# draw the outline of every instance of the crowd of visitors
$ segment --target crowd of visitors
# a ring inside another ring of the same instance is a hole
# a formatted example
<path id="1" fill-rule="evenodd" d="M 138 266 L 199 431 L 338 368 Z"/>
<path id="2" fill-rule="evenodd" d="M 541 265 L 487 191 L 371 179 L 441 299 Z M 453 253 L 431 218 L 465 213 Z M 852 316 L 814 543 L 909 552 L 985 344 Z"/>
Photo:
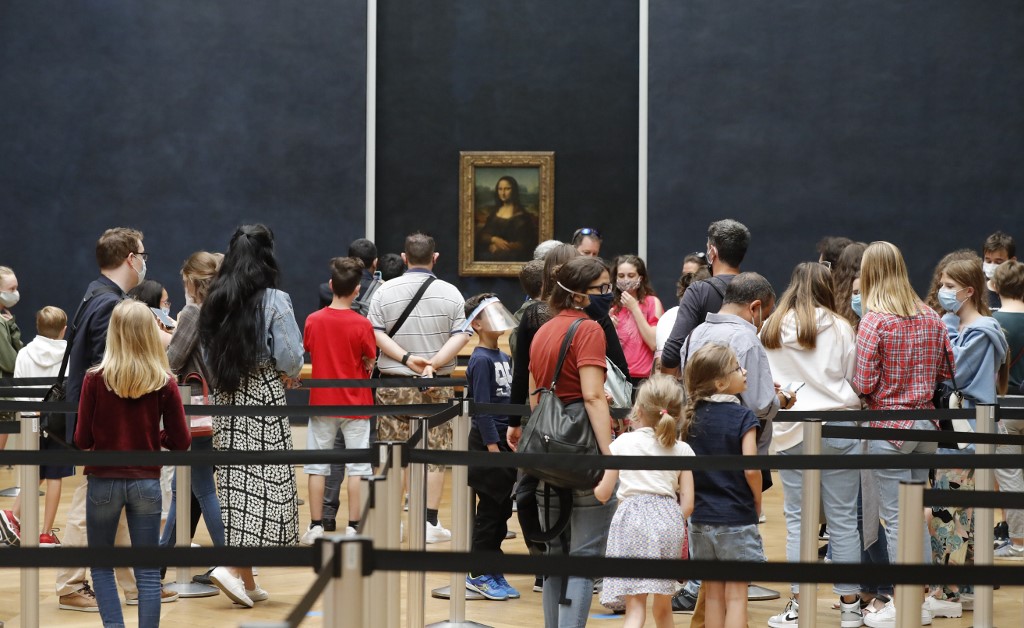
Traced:
<path id="1" fill-rule="evenodd" d="M 781 297 L 762 275 L 741 269 L 752 237 L 746 226 L 729 218 L 710 223 L 705 250 L 684 257 L 673 307 L 667 310 L 654 291 L 645 261 L 634 254 L 603 261 L 601 232 L 581 227 L 566 242 L 542 241 L 519 277 L 526 299 L 511 313 L 494 293 L 466 297 L 433 273 L 438 254 L 433 237 L 409 234 L 400 255 L 380 255 L 368 239 L 353 241 L 346 257 L 332 258 L 319 293 L 321 308 L 299 326 L 288 294 L 279 290 L 273 231 L 261 224 L 239 226 L 223 254 L 198 251 L 179 270 L 187 301 L 174 317 L 166 287 L 148 277 L 143 233 L 127 228 L 108 229 L 95 244 L 99 272 L 72 316 L 49 306 L 36 313 L 37 337 L 25 346 L 12 309 L 20 302 L 15 271 L 0 265 L 0 377 L 56 376 L 67 368 L 67 399 L 80 405 L 61 433 L 44 433 L 40 446 L 109 450 L 183 449 L 262 452 L 293 449 L 288 416 L 249 415 L 184 418 L 181 401 L 236 406 L 282 406 L 287 388 L 296 387 L 307 351 L 315 380 L 450 376 L 471 336 L 479 338 L 468 364 L 466 395 L 479 403 L 537 404 L 540 388 L 549 387 L 569 411 L 585 414 L 601 454 L 630 456 L 801 455 L 804 451 L 802 423 L 784 420 L 787 410 L 819 412 L 828 426 L 857 426 L 843 411 L 969 408 L 1024 389 L 1024 265 L 1016 260 L 1014 239 L 998 231 L 977 251 L 962 249 L 941 258 L 925 299 L 913 291 L 902 252 L 892 243 L 826 237 L 817 244 L 818 261 L 798 263 Z M 770 471 L 608 471 L 592 490 L 556 490 L 521 470 L 473 468 L 469 482 L 477 492 L 472 549 L 500 553 L 516 499 L 566 526 L 543 540 L 526 535 L 532 554 L 764 561 L 762 493 L 773 485 Z M 192 468 L 192 536 L 201 516 L 214 544 L 245 548 L 308 544 L 338 528 L 339 491 L 347 475 L 349 508 L 344 532 L 354 535 L 359 524 L 360 479 L 373 473 L 368 464 L 307 465 L 310 525 L 300 530 L 296 475 L 291 465 L 230 465 Z M 900 522 L 896 496 L 901 480 L 930 481 L 937 489 L 973 489 L 973 470 L 944 467 L 939 457 L 930 478 L 928 469 L 824 470 L 819 484 L 831 563 L 894 562 L 900 524 L 924 528 L 923 562 L 966 564 L 973 560 L 973 510 L 937 507 L 926 519 Z M 701 626 L 746 626 L 748 582 L 609 579 L 540 574 L 536 580 L 546 626 L 583 626 L 598 590 L 601 604 L 626 615 L 626 626 L 643 626 L 650 595 L 656 626 L 671 626 L 671 612 L 693 612 Z M 63 528 L 63 546 L 174 545 L 176 498 L 172 472 L 155 467 L 86 467 Z M 99 612 L 105 626 L 123 623 L 115 581 L 139 610 L 139 626 L 159 625 L 159 604 L 178 597 L 160 586 L 157 569 L 94 569 L 92 589 L 85 568 L 60 569 L 55 587 L 61 609 Z M 408 440 L 410 416 L 312 416 L 308 429 L 308 449 L 367 449 L 374 440 Z M 824 438 L 820 447 L 827 456 L 935 454 L 938 446 L 914 434 L 943 428 L 930 414 L 914 419 L 872 419 L 870 427 L 896 430 L 879 439 Z M 897 601 L 885 583 L 835 583 L 841 627 L 895 627 Z M 314 388 L 310 405 L 405 405 L 446 401 L 455 389 L 429 385 L 411 388 Z M 480 451 L 516 451 L 523 437 L 523 417 L 481 413 L 474 416 L 468 447 Z M 214 584 L 233 602 L 247 608 L 270 598 L 252 566 L 217 566 L 196 580 Z M 505 236 L 519 216 L 518 183 L 506 176 L 495 187 L 498 223 L 488 224 L 481 238 L 492 260 L 512 252 Z M 920 618 L 958 617 L 974 603 L 969 583 L 933 583 L 923 595 Z M 781 470 L 788 561 L 799 560 L 803 471 Z M 62 479 L 74 474 L 73 467 L 45 466 L 40 470 L 47 491 L 40 546 L 61 547 L 54 526 Z M 438 518 L 446 468 L 431 465 L 427 482 L 424 539 L 430 544 L 452 537 Z M 1024 510 L 1008 510 L 996 527 L 996 557 L 1024 557 Z M 468 574 L 465 586 L 492 601 L 521 597 L 501 573 Z M 611 364 L 634 386 L 634 405 L 626 422 L 612 418 Z M 0 513 L 0 541 L 19 544 L 21 502 Z M 767 623 L 774 628 L 799 625 L 800 602 L 796 583 L 791 601 Z M 1024 492 L 1020 464 L 995 472 L 1001 491 Z M 452 427 L 448 424 L 428 430 L 429 448 L 452 449 Z M 1004 420 L 1000 433 L 1024 435 L 1024 421 Z M 1024 454 L 1020 445 L 999 445 L 998 453 Z M 974 450 L 966 443 L 937 453 Z M 510 331 L 508 355 L 500 341 Z"/>

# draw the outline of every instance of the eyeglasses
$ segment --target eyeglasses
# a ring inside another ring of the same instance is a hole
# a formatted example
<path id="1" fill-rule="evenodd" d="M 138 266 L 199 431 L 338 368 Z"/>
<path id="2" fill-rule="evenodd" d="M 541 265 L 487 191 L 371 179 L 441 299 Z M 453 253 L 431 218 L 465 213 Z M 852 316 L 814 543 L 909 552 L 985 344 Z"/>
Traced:
<path id="1" fill-rule="evenodd" d="M 738 365 L 736 368 L 728 370 L 725 375 L 730 375 L 735 372 L 741 372 L 744 370 L 742 366 L 743 365 Z"/>
<path id="2" fill-rule="evenodd" d="M 601 239 L 601 233 L 596 229 L 587 227 L 578 229 L 573 233 L 572 241 L 576 241 L 578 238 L 587 236 L 596 238 L 597 239 Z"/>
<path id="3" fill-rule="evenodd" d="M 594 286 L 590 286 L 586 289 L 588 293 L 595 290 L 598 290 L 600 294 L 604 295 L 612 293 L 613 287 L 611 283 L 605 283 L 598 285 Z"/>
<path id="4" fill-rule="evenodd" d="M 819 263 L 824 266 L 831 271 L 832 267 L 832 263 L 829 261 L 825 260 L 821 260 Z"/>
<path id="5" fill-rule="evenodd" d="M 140 252 L 133 252 L 134 255 L 141 258 L 145 261 L 148 261 L 148 253 Z"/>

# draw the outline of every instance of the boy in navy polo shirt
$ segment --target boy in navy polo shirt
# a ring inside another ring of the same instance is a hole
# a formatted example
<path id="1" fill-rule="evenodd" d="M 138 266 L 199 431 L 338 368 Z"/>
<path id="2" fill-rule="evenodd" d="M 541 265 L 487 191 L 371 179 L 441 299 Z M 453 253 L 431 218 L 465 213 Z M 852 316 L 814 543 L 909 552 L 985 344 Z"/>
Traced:
<path id="1" fill-rule="evenodd" d="M 486 293 L 469 298 L 465 303 L 467 323 L 479 337 L 478 345 L 473 351 L 467 368 L 468 396 L 478 403 L 510 403 L 512 377 L 509 356 L 498 348 L 498 340 L 505 331 L 515 328 L 515 320 L 494 294 Z M 477 494 L 478 500 L 474 525 L 472 548 L 474 552 L 501 552 L 501 544 L 507 533 L 507 523 L 512 513 L 512 491 L 516 480 L 515 469 L 507 467 L 499 468 L 469 467 L 469 484 Z M 508 416 L 499 414 L 474 414 L 469 439 L 469 451 L 511 452 L 507 442 Z M 467 574 L 466 587 L 493 601 L 520 597 L 520 593 L 508 583 L 502 574 Z"/>

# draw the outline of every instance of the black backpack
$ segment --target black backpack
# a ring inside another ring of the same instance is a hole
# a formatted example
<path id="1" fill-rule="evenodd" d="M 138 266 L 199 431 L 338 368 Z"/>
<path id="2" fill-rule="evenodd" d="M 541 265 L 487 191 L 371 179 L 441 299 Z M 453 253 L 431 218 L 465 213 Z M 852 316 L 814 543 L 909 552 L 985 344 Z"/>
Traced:
<path id="1" fill-rule="evenodd" d="M 380 271 L 373 273 L 372 279 L 364 291 L 361 291 L 360 294 L 352 304 L 352 309 L 362 316 L 367 317 L 373 294 L 383 283 Z"/>

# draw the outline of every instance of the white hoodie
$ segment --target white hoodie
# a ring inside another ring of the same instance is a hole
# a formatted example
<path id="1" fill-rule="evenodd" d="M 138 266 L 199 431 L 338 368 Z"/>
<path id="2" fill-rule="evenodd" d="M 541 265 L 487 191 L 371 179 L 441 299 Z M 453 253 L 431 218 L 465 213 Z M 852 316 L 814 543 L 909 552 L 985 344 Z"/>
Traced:
<path id="1" fill-rule="evenodd" d="M 784 386 L 791 382 L 805 382 L 797 394 L 797 400 L 792 410 L 805 411 L 860 410 L 861 401 L 851 385 L 856 367 L 856 336 L 848 322 L 823 308 L 816 308 L 818 333 L 815 349 L 807 349 L 798 344 L 795 316 L 792 312 L 786 315 L 781 327 L 781 349 L 766 350 L 773 377 Z M 773 424 L 773 441 L 778 452 L 785 450 L 803 442 L 803 422 L 784 422 L 782 410 Z M 823 415 L 823 419 L 837 421 L 843 419 Z"/>
<path id="2" fill-rule="evenodd" d="M 13 376 L 17 378 L 56 377 L 59 373 L 60 367 L 66 348 L 66 340 L 54 340 L 38 334 L 31 342 L 26 345 L 18 352 Z M 44 392 L 50 387 L 47 386 L 32 387 L 37 388 Z M 38 401 L 42 394 L 36 397 L 22 399 Z"/>

